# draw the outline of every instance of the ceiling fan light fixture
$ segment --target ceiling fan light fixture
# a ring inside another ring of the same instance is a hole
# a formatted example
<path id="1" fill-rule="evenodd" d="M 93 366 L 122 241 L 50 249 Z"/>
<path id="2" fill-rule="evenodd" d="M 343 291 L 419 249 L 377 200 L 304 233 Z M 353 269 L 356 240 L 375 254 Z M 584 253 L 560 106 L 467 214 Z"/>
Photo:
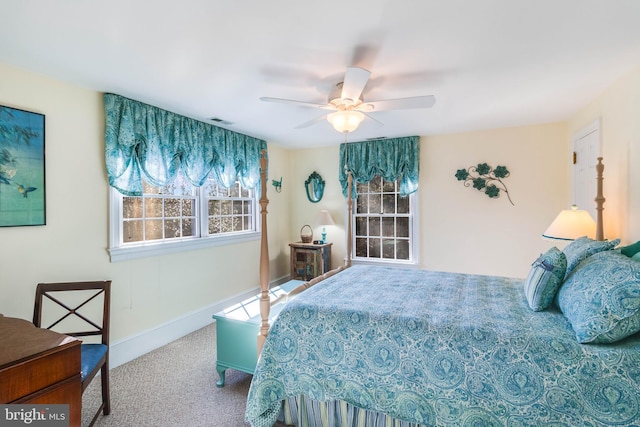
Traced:
<path id="1" fill-rule="evenodd" d="M 335 129 L 339 132 L 343 133 L 347 133 L 355 131 L 363 120 L 364 120 L 365 116 L 364 114 L 358 111 L 348 110 L 341 110 L 327 115 L 327 119 Z"/>

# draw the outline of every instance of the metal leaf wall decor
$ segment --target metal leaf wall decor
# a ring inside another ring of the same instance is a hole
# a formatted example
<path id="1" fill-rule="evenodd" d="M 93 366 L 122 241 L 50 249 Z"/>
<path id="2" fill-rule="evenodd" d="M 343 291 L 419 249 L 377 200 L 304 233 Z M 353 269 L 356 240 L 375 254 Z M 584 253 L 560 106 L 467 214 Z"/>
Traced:
<path id="1" fill-rule="evenodd" d="M 479 191 L 484 192 L 489 198 L 498 198 L 501 192 L 505 193 L 510 203 L 514 205 L 511 199 L 508 191 L 503 179 L 511 174 L 505 166 L 498 166 L 494 169 L 486 163 L 481 163 L 476 166 L 472 166 L 466 169 L 458 169 L 455 175 L 458 181 L 464 181 L 464 186 L 467 187 L 471 186 Z"/>

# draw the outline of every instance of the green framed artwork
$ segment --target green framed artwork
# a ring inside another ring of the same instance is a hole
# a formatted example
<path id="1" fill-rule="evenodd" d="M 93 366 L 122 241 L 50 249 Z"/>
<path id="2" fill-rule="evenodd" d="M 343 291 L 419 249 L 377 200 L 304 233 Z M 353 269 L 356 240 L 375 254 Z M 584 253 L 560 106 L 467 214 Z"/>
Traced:
<path id="1" fill-rule="evenodd" d="M 45 115 L 4 106 L 0 106 L 0 227 L 19 226 L 46 225 L 45 206 Z"/>

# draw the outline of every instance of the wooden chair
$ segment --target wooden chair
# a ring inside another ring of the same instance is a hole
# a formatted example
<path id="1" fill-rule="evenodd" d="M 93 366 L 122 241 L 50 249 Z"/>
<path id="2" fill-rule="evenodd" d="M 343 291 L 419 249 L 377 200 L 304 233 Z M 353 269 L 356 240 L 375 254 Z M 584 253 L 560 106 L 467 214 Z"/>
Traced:
<path id="1" fill-rule="evenodd" d="M 111 280 L 99 281 L 55 283 L 41 283 L 37 285 L 36 291 L 33 322 L 35 326 L 53 330 L 75 337 L 83 337 L 100 336 L 100 343 L 90 343 L 91 338 L 84 338 L 81 347 L 81 368 L 82 390 L 83 393 L 97 373 L 101 370 L 102 403 L 94 415 L 89 426 L 94 424 L 101 410 L 105 416 L 110 413 L 109 372 L 109 346 L 110 292 Z M 81 309 L 93 313 L 100 310 L 95 304 L 101 304 L 102 310 L 101 319 L 96 321 L 87 315 L 82 313 Z"/>

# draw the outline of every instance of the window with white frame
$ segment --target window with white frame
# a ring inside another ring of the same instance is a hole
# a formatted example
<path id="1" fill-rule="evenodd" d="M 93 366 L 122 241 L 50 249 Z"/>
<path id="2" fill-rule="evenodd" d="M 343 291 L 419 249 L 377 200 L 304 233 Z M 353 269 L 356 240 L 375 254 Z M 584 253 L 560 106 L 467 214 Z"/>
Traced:
<path id="1" fill-rule="evenodd" d="M 403 263 L 416 263 L 417 253 L 416 239 L 417 234 L 414 222 L 416 206 L 414 194 L 407 196 L 401 196 L 399 190 L 399 183 L 386 181 L 377 175 L 368 183 L 356 183 L 357 197 L 354 206 L 354 260 Z"/>
<path id="2" fill-rule="evenodd" d="M 230 189 L 220 186 L 214 178 L 208 178 L 203 187 L 195 187 L 179 174 L 171 184 L 163 187 L 155 187 L 147 182 L 143 182 L 143 194 L 139 196 L 126 196 L 111 188 L 111 246 L 109 251 L 113 261 L 191 249 L 197 247 L 210 246 L 259 238 L 256 190 L 244 188 L 238 180 Z"/>

